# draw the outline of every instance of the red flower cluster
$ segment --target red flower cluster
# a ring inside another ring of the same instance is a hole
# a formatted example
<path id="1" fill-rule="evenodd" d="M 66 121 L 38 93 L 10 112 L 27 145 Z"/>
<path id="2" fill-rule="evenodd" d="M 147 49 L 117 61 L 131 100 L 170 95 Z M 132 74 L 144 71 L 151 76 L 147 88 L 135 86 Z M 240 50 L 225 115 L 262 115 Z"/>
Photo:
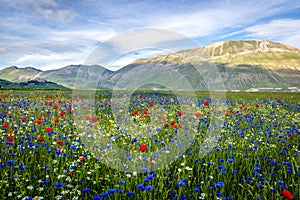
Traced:
<path id="1" fill-rule="evenodd" d="M 134 115 L 138 115 L 139 114 L 139 110 L 135 110 L 133 113 Z"/>
<path id="2" fill-rule="evenodd" d="M 10 142 L 12 142 L 14 139 L 14 137 L 12 136 L 7 136 L 7 140 Z"/>
<path id="3" fill-rule="evenodd" d="M 209 102 L 206 101 L 202 104 L 204 104 L 204 106 L 209 106 Z"/>
<path id="4" fill-rule="evenodd" d="M 200 117 L 201 115 L 201 113 L 200 112 L 196 112 L 193 114 L 197 117 Z"/>
<path id="5" fill-rule="evenodd" d="M 57 143 L 58 146 L 61 146 L 63 144 L 62 140 L 58 140 Z"/>
<path id="6" fill-rule="evenodd" d="M 47 127 L 46 130 L 47 134 L 48 133 L 52 132 L 52 128 L 51 127 Z"/>
<path id="7" fill-rule="evenodd" d="M 42 120 L 40 119 L 36 119 L 36 123 L 38 124 L 42 124 Z"/>
<path id="8" fill-rule="evenodd" d="M 9 125 L 7 123 L 3 123 L 3 128 L 8 128 Z"/>
<path id="9" fill-rule="evenodd" d="M 142 151 L 143 152 L 147 150 L 147 146 L 143 144 L 141 145 L 140 146 L 140 151 Z"/>
<path id="10" fill-rule="evenodd" d="M 283 190 L 282 193 L 282 195 L 286 198 L 290 200 L 294 198 L 294 196 L 287 190 Z"/>

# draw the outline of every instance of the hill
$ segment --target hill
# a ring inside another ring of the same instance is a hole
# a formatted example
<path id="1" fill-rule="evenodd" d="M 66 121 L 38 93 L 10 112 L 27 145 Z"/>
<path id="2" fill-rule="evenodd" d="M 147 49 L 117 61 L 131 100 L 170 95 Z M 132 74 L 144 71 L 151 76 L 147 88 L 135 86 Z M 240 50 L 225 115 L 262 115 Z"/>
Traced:
<path id="1" fill-rule="evenodd" d="M 52 82 L 40 79 L 32 80 L 25 82 L 18 82 L 20 83 L 15 82 L 11 82 L 6 80 L 0 79 L 0 89 L 37 89 L 56 90 L 68 90 L 68 88 Z"/>

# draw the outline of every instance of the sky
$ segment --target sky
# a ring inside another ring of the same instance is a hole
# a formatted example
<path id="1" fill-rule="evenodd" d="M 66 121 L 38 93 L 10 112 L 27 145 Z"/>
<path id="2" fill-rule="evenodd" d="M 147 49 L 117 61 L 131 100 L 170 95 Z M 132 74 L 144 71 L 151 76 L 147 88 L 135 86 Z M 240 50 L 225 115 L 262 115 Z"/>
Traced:
<path id="1" fill-rule="evenodd" d="M 93 51 L 103 44 L 118 36 L 131 31 L 150 28 L 172 31 L 192 40 L 200 46 L 220 41 L 247 39 L 267 39 L 284 43 L 300 48 L 300 0 L 294 0 L 215 0 L 200 0 L 196 1 L 180 0 L 161 1 L 147 0 L 134 1 L 126 0 L 35 0 L 0 0 L 0 69 L 11 66 L 25 67 L 29 66 L 44 70 L 60 68 L 72 64 L 84 64 Z M 135 59 L 142 57 L 148 57 L 167 52 L 156 49 L 150 50 L 140 50 L 132 51 L 125 55 L 121 55 L 119 60 L 114 60 L 115 69 Z M 163 44 L 171 38 L 157 36 L 155 42 Z M 123 41 L 124 44 L 129 44 L 131 41 Z"/>

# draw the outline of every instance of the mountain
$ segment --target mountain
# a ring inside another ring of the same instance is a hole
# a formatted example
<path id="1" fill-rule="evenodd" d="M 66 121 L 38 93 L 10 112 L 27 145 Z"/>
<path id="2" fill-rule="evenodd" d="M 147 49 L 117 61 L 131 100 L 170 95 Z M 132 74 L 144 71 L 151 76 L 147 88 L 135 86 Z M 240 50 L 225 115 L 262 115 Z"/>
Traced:
<path id="1" fill-rule="evenodd" d="M 19 82 L 26 81 L 36 78 L 34 77 L 42 71 L 31 67 L 21 68 L 19 68 L 15 66 L 10 66 L 12 67 L 5 68 L 1 70 L 0 71 L 0 79 L 3 79 L 8 80 L 14 82 Z"/>
<path id="2" fill-rule="evenodd" d="M 108 79 L 109 77 L 113 72 L 102 67 L 98 65 L 93 65 L 89 66 L 85 65 L 71 65 L 56 70 L 52 70 L 40 72 L 38 75 L 38 77 L 58 83 L 62 84 L 64 86 L 71 88 L 76 87 L 89 89 L 87 88 L 93 88 L 95 80 L 96 80 L 100 77 L 101 77 L 99 85 L 100 90 L 101 89 L 105 89 L 104 85 L 105 86 L 109 85 L 108 83 Z M 80 80 L 80 83 L 76 83 L 76 80 Z"/>
<path id="3" fill-rule="evenodd" d="M 253 40 L 240 40 L 238 41 L 232 41 L 220 42 L 206 46 L 201 48 L 186 50 L 166 55 L 162 55 L 147 59 L 141 59 L 123 68 L 112 77 L 116 79 L 126 87 L 125 81 L 133 74 L 134 69 L 138 69 L 138 71 L 145 71 L 150 68 L 154 67 L 158 69 L 162 69 L 168 67 L 183 74 L 186 79 L 194 86 L 192 88 L 208 90 L 207 85 L 221 89 L 220 85 L 224 84 L 224 90 L 288 90 L 289 87 L 300 87 L 300 50 L 296 48 L 283 44 L 266 40 L 261 41 Z M 212 71 L 213 67 L 219 70 Z M 124 77 L 124 81 L 123 79 L 117 77 Z"/>
<path id="4" fill-rule="evenodd" d="M 277 91 L 300 90 L 300 50 L 291 46 L 280 43 L 267 40 L 235 40 L 231 41 L 219 42 L 199 48 L 184 50 L 174 53 L 154 57 L 146 59 L 139 59 L 117 71 L 111 71 L 98 65 L 86 66 L 88 65 L 71 65 L 55 70 L 43 71 L 28 67 L 24 68 L 10 67 L 0 70 L 0 78 L 14 82 L 25 82 L 30 80 L 39 78 L 60 84 L 66 87 L 72 88 L 93 89 L 97 83 L 99 89 L 117 88 L 121 89 L 156 88 L 163 88 L 167 87 L 182 90 L 222 90 L 249 91 L 268 90 Z"/>
<path id="5" fill-rule="evenodd" d="M 15 82 L 11 82 L 6 80 L 0 79 L 0 88 L 3 89 L 41 89 L 60 90 L 65 90 L 69 89 L 65 87 L 52 82 L 48 81 L 38 78 L 39 79 L 31 80 L 30 80 L 26 82 L 18 82 L 20 83 Z"/>
<path id="6" fill-rule="evenodd" d="M 96 79 L 101 75 L 103 82 L 101 82 L 99 88 L 102 85 L 108 85 L 106 81 L 111 74 L 113 72 L 97 65 L 85 66 L 87 65 L 70 65 L 68 66 L 54 70 L 43 71 L 33 68 L 28 67 L 26 68 L 19 68 L 14 66 L 10 67 L 0 70 L 0 78 L 3 79 L 14 82 L 24 82 L 35 79 L 39 78 L 44 79 L 51 82 L 57 83 L 65 87 L 72 88 L 76 85 L 75 83 L 77 76 L 84 79 L 84 83 L 79 86 L 83 88 L 88 88 L 93 86 Z"/>

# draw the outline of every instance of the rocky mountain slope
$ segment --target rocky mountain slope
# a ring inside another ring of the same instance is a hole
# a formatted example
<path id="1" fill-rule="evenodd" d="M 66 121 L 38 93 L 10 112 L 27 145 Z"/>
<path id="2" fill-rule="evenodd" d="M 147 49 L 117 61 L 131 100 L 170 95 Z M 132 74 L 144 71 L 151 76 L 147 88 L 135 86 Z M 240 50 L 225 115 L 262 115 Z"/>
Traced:
<path id="1" fill-rule="evenodd" d="M 194 90 L 239 90 L 243 91 L 248 90 L 288 90 L 288 88 L 300 88 L 300 50 L 291 46 L 276 42 L 265 40 L 261 41 L 255 40 L 237 40 L 235 41 L 218 42 L 201 48 L 185 50 L 170 54 L 162 55 L 147 59 L 140 59 L 114 72 L 97 65 L 88 66 L 82 65 L 71 65 L 55 70 L 43 71 L 28 67 L 24 68 L 10 67 L 0 70 L 0 78 L 14 82 L 28 81 L 33 79 L 40 78 L 60 84 L 67 87 L 88 89 L 95 88 L 97 83 L 99 89 L 112 88 L 152 88 L 150 87 L 162 88 L 170 86 L 184 90 L 188 90 L 192 88 Z M 188 88 L 182 87 L 189 84 Z M 151 83 L 146 85 L 142 83 Z"/>

